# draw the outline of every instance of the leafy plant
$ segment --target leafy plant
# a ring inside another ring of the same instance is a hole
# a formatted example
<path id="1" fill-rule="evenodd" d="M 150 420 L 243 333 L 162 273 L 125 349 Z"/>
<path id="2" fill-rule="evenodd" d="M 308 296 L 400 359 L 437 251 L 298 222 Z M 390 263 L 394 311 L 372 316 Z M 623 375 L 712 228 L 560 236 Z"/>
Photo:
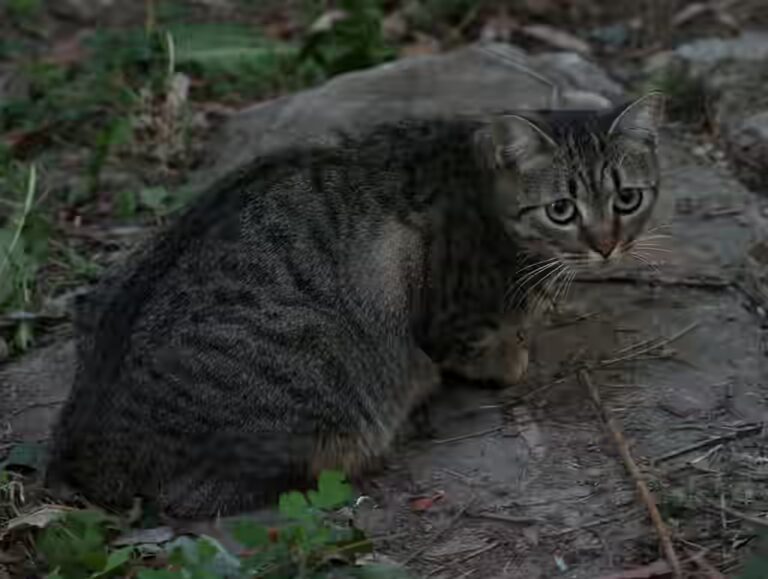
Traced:
<path id="1" fill-rule="evenodd" d="M 375 65 L 395 57 L 395 51 L 384 39 L 381 26 L 383 15 L 379 2 L 375 0 L 343 0 L 340 4 L 342 15 L 325 29 L 310 32 L 305 41 L 299 58 L 305 74 L 312 72 L 313 66 L 315 74 L 330 76 Z"/>
<path id="2" fill-rule="evenodd" d="M 278 527 L 266 527 L 245 519 L 233 523 L 232 535 L 247 551 L 240 557 L 233 556 L 220 543 L 209 537 L 175 539 L 153 562 L 139 558 L 140 550 L 132 548 L 111 549 L 108 542 L 122 526 L 118 520 L 96 511 L 74 512 L 55 522 L 42 533 L 36 545 L 51 571 L 48 579 L 77 579 L 115 576 L 130 571 L 139 579 L 243 579 L 253 577 L 264 579 L 321 579 L 326 577 L 393 578 L 406 578 L 400 570 L 379 566 L 354 566 L 355 555 L 371 551 L 371 542 L 349 524 L 335 520 L 334 511 L 350 505 L 353 497 L 351 488 L 340 472 L 326 471 L 320 475 L 317 489 L 304 493 L 293 491 L 280 495 L 278 511 L 286 522 Z"/>
<path id="3" fill-rule="evenodd" d="M 30 166 L 26 172 L 26 181 L 23 192 L 23 199 L 18 200 L 20 187 L 19 178 L 21 171 L 19 167 L 8 164 L 0 178 L 0 190 L 7 190 L 6 206 L 0 207 L 0 211 L 5 211 L 7 216 L 0 228 L 0 309 L 28 310 L 33 302 L 33 292 L 37 270 L 44 261 L 47 253 L 47 223 L 41 216 L 33 212 L 33 208 L 37 185 L 37 172 L 35 166 Z M 30 345 L 32 338 L 32 328 L 28 321 L 20 321 L 14 338 L 19 349 L 25 349 Z"/>
<path id="4" fill-rule="evenodd" d="M 39 14 L 42 8 L 42 0 L 7 0 L 5 10 L 12 21 L 18 25 L 28 25 L 33 18 Z"/>
<path id="5" fill-rule="evenodd" d="M 110 551 L 108 544 L 108 536 L 121 528 L 116 520 L 102 513 L 95 511 L 75 511 L 54 522 L 48 527 L 37 542 L 37 548 L 53 571 L 48 578 L 75 579 L 115 576 L 129 561 L 133 552 L 133 548 L 124 548 Z"/>

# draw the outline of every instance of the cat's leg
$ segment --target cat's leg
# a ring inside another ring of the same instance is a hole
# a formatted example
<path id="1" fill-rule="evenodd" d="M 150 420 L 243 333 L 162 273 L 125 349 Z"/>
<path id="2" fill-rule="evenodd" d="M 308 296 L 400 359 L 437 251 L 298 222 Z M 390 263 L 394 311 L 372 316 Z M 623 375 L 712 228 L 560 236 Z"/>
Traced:
<path id="1" fill-rule="evenodd" d="M 176 444 L 176 469 L 164 476 L 158 499 L 161 509 L 174 518 L 187 519 L 246 511 L 275 502 L 281 492 L 312 487 L 323 470 L 341 470 L 353 481 L 380 464 L 415 407 L 439 386 L 439 371 L 425 353 L 408 344 L 380 336 L 369 342 L 340 328 L 325 325 L 323 337 L 326 348 L 305 348 L 295 354 L 304 356 L 305 362 L 290 370 L 291 383 L 267 383 L 264 377 L 254 377 L 239 385 L 237 376 L 227 372 L 227 387 L 239 392 L 258 391 L 259 397 L 250 396 L 251 404 L 234 405 L 227 410 L 225 423 L 206 430 L 208 435 L 185 435 L 184 444 Z M 178 362 L 189 369 L 188 375 L 203 375 L 197 358 L 186 357 Z M 265 361 L 261 371 L 277 363 L 260 356 L 248 357 Z M 327 369 L 328 375 L 316 373 Z M 216 378 L 210 372 L 205 378 Z M 337 372 L 343 366 L 347 372 Z"/>
<path id="2" fill-rule="evenodd" d="M 522 325 L 512 322 L 506 322 L 499 328 L 491 328 L 462 335 L 453 336 L 456 345 L 452 349 L 452 354 L 442 361 L 441 367 L 449 373 L 490 386 L 503 387 L 517 384 L 524 380 L 527 373 L 529 358 L 527 331 Z"/>

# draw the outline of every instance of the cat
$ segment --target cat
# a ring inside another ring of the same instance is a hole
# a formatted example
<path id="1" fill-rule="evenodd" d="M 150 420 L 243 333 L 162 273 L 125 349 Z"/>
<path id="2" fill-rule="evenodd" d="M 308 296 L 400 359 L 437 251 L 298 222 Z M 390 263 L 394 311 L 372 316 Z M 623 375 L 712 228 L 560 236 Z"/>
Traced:
<path id="1" fill-rule="evenodd" d="M 284 490 L 304 487 L 321 469 L 337 468 L 352 476 L 363 472 L 387 452 L 412 411 L 438 388 L 442 369 L 474 379 L 513 385 L 526 375 L 528 321 L 544 302 L 559 297 L 577 270 L 625 259 L 645 231 L 659 192 L 657 145 L 663 106 L 662 94 L 651 93 L 628 104 L 604 111 L 548 111 L 500 114 L 488 119 L 406 121 L 379 127 L 330 149 L 299 148 L 267 155 L 213 186 L 77 304 L 78 364 L 74 385 L 56 428 L 46 482 L 75 489 L 91 501 L 121 508 L 141 496 L 171 518 L 194 519 L 238 513 L 269 504 Z"/>

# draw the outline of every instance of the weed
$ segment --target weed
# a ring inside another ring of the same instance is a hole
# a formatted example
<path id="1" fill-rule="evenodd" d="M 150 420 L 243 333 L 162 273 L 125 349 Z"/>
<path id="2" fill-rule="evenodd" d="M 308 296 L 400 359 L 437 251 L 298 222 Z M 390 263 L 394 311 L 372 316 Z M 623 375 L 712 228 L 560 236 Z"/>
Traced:
<path id="1" fill-rule="evenodd" d="M 38 214 L 32 212 L 37 186 L 37 173 L 35 165 L 28 167 L 23 199 L 18 200 L 18 167 L 11 165 L 5 168 L 4 174 L 0 176 L 0 185 L 8 194 L 3 198 L 7 205 L 2 208 L 8 215 L 0 229 L 0 309 L 7 309 L 28 311 L 34 307 L 33 291 L 37 272 L 47 255 L 47 240 L 46 221 Z M 20 321 L 15 332 L 15 345 L 23 351 L 30 346 L 32 339 L 32 329 L 30 321 Z"/>
<path id="2" fill-rule="evenodd" d="M 11 20 L 18 26 L 28 26 L 34 18 L 40 14 L 42 7 L 42 0 L 7 0 L 5 11 Z"/>
<path id="3" fill-rule="evenodd" d="M 120 520 L 97 511 L 75 511 L 52 523 L 39 536 L 36 545 L 50 572 L 48 579 L 80 579 L 113 576 L 129 572 L 141 579 L 197 578 L 201 579 L 225 577 L 239 578 L 254 577 L 265 579 L 319 579 L 325 577 L 406 577 L 400 571 L 379 567 L 349 567 L 349 573 L 342 575 L 337 574 L 340 566 L 354 564 L 355 556 L 371 550 L 371 543 L 360 532 L 345 524 L 334 521 L 333 512 L 352 503 L 352 490 L 339 472 L 327 471 L 320 475 L 317 489 L 304 494 L 296 491 L 283 494 L 279 501 L 279 513 L 287 522 L 278 528 L 268 528 L 247 520 L 240 520 L 232 525 L 233 537 L 248 550 L 237 558 L 208 536 L 194 540 L 184 537 L 176 539 L 150 561 L 142 557 L 140 548 L 111 548 L 110 541 L 126 526 Z"/>
<path id="4" fill-rule="evenodd" d="M 343 16 L 335 21 L 328 28 L 309 33 L 304 43 L 299 57 L 302 71 L 306 75 L 330 76 L 375 65 L 395 57 L 395 51 L 384 39 L 381 25 L 383 16 L 380 4 L 377 0 L 343 0 L 340 4 Z"/>

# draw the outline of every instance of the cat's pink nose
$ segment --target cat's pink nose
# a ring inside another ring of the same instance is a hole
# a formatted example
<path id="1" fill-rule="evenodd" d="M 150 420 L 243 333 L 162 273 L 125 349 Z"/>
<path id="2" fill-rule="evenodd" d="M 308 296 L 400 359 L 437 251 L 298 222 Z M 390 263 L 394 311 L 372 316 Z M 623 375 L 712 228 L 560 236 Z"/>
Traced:
<path id="1" fill-rule="evenodd" d="M 605 237 L 600 237 L 595 240 L 595 247 L 596 251 L 602 255 L 606 259 L 610 256 L 616 246 L 616 239 L 611 236 L 603 236 Z"/>

